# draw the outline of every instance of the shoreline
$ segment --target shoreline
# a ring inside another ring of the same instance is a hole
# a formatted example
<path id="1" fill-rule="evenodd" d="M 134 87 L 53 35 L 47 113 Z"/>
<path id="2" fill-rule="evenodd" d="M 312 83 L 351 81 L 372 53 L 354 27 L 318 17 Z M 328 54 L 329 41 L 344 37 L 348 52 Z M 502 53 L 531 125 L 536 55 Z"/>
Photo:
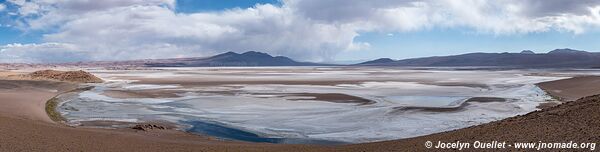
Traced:
<path id="1" fill-rule="evenodd" d="M 260 143 L 251 143 L 219 140 L 210 137 L 187 133 L 182 131 L 165 129 L 154 129 L 143 131 L 138 129 L 120 128 L 113 128 L 109 129 L 103 128 L 73 127 L 56 122 L 50 119 L 46 112 L 45 108 L 46 102 L 61 93 L 68 92 L 70 90 L 68 87 L 53 91 L 38 89 L 19 89 L 15 90 L 11 88 L 0 90 L 0 102 L 6 105 L 0 108 L 0 138 L 5 140 L 0 140 L 0 151 L 137 151 L 141 150 L 154 151 L 295 151 L 308 148 L 313 149 L 323 149 L 324 147 L 308 145 L 283 145 Z M 64 85 L 75 88 L 76 86 L 70 83 L 41 81 L 13 80 L 0 80 L 0 83 L 8 84 L 19 87 L 25 86 L 38 87 L 57 87 Z M 36 104 L 41 106 L 31 106 L 31 104 Z M 6 103 L 12 103 L 7 107 Z M 28 111 L 22 108 L 30 108 Z M 41 113 L 37 116 L 35 113 Z"/>
<path id="2" fill-rule="evenodd" d="M 504 98 L 488 97 L 472 97 L 464 100 L 458 107 L 444 108 L 413 107 L 401 107 L 395 108 L 395 110 L 416 109 L 421 109 L 426 111 L 439 112 L 450 111 L 454 111 L 458 108 L 466 106 L 467 102 L 505 102 L 509 99 Z M 89 121 L 81 121 L 87 125 L 77 126 L 75 127 L 100 128 L 116 128 L 113 126 L 105 126 L 112 123 L 105 123 L 107 122 L 112 122 L 113 125 L 119 125 L 120 129 L 133 129 L 131 128 L 137 125 L 157 124 L 153 121 L 128 122 L 114 121 L 93 120 Z M 186 129 L 180 125 L 172 125 L 170 122 L 165 125 L 177 126 L 181 127 L 172 127 L 168 129 L 179 131 L 188 134 L 203 136 L 208 136 L 220 140 L 239 142 L 260 143 L 264 143 L 263 139 L 270 141 L 277 139 L 280 140 L 287 138 L 277 138 L 259 137 L 262 139 L 257 141 L 249 140 L 240 140 L 223 137 L 216 136 L 206 132 L 202 133 L 198 133 L 189 131 L 190 128 Z M 558 105 L 558 103 L 546 101 L 537 105 L 538 109 L 544 109 L 550 107 Z M 383 142 L 381 141 L 374 141 L 376 142 L 356 143 L 346 143 L 340 145 L 365 144 L 368 143 Z M 275 142 L 267 142 L 265 143 L 283 144 L 285 145 L 287 143 Z M 221 128 L 232 129 L 236 128 L 230 128 L 225 126 L 221 126 Z M 401 139 L 392 139 L 395 140 L 410 139 L 408 138 L 403 138 Z M 339 145 L 341 144 L 332 144 L 335 145 Z M 254 134 L 250 132 L 246 133 Z M 313 143 L 308 145 L 314 145 Z M 55 112 L 59 113 L 58 111 Z"/>
<path id="3" fill-rule="evenodd" d="M 65 119 L 56 109 L 59 105 L 61 102 L 57 97 L 64 94 L 69 93 L 83 91 L 88 90 L 93 88 L 93 86 L 90 86 L 84 87 L 79 84 L 76 85 L 78 85 L 77 88 L 63 92 L 57 94 L 53 97 L 51 99 L 47 100 L 45 104 L 45 108 L 44 108 L 49 118 L 55 122 L 60 123 L 63 121 L 66 121 L 66 117 Z"/>
<path id="4" fill-rule="evenodd" d="M 76 127 L 71 127 L 41 120 L 40 118 L 32 119 L 39 116 L 34 115 L 23 117 L 6 117 L 15 114 L 3 112 L 0 106 L 0 123 L 4 129 L 0 129 L 0 137 L 10 140 L 0 140 L 0 150 L 15 151 L 99 151 L 98 147 L 103 151 L 137 151 L 141 150 L 158 151 L 396 151 L 408 148 L 415 150 L 426 150 L 422 144 L 427 140 L 441 140 L 445 141 L 454 140 L 479 139 L 486 140 L 494 137 L 493 133 L 488 133 L 490 127 L 495 129 L 494 133 L 505 131 L 505 128 L 496 126 L 508 125 L 513 121 L 524 123 L 530 121 L 521 120 L 521 115 L 492 122 L 460 129 L 411 138 L 387 141 L 331 146 L 252 143 L 233 141 L 226 141 L 200 135 L 188 133 L 183 131 L 154 129 L 147 131 L 137 131 L 133 129 L 111 129 Z M 17 98 L 11 102 L 20 101 L 32 102 L 34 98 L 38 99 L 45 96 L 32 96 L 32 94 L 43 92 L 48 98 L 34 102 L 44 103 L 44 107 L 31 107 L 34 111 L 21 111 L 26 112 L 44 111 L 46 102 L 61 93 L 40 89 L 26 90 L 12 91 Z M 540 115 L 572 104 L 562 104 L 558 106 L 528 113 L 524 116 Z M 22 80 L 8 80 L 15 81 L 16 85 L 34 86 L 43 86 L 50 82 L 37 81 L 29 84 Z M 567 79 L 563 79 L 544 83 L 558 83 L 563 82 Z M 12 96 L 0 96 L 0 99 L 4 99 Z M 58 82 L 51 82 L 53 84 L 59 86 Z M 497 138 L 504 138 L 509 136 L 504 135 Z M 473 129 L 475 134 L 480 133 L 480 135 L 473 135 Z M 600 91 L 599 85 L 596 90 Z"/>
<path id="5" fill-rule="evenodd" d="M 201 121 L 193 121 L 192 124 L 200 124 L 206 128 L 201 128 L 193 126 L 189 127 L 183 127 L 186 125 L 159 120 L 155 120 L 132 122 L 113 120 L 97 120 L 81 121 L 76 125 L 71 125 L 67 124 L 66 119 L 57 109 L 57 105 L 66 101 L 59 101 L 58 97 L 64 94 L 78 92 L 86 91 L 94 88 L 94 86 L 83 87 L 86 85 L 80 85 L 78 88 L 60 93 L 46 101 L 46 111 L 49 117 L 56 123 L 70 127 L 81 128 L 106 129 L 121 129 L 141 131 L 148 132 L 146 131 L 161 130 L 170 130 L 201 137 L 207 137 L 213 140 L 237 142 L 253 144 L 254 143 L 262 143 L 284 145 L 321 145 L 326 146 L 343 145 L 352 144 L 344 142 L 314 139 L 290 138 L 280 138 L 262 137 L 254 133 L 243 130 L 228 127 L 220 124 Z M 246 138 L 252 140 L 240 140 L 219 136 L 223 130 L 227 130 L 244 135 L 239 135 L 240 138 Z M 216 134 L 209 130 L 218 130 Z M 190 130 L 200 130 L 195 132 Z"/>
<path id="6" fill-rule="evenodd" d="M 80 84 L 76 84 L 77 88 L 59 93 L 50 99 L 46 101 L 45 105 L 45 109 L 46 113 L 51 120 L 58 124 L 70 127 L 81 128 L 104 129 L 130 129 L 140 131 L 164 130 L 168 130 L 177 131 L 187 134 L 197 135 L 203 137 L 202 135 L 194 134 L 190 132 L 185 131 L 183 126 L 169 122 L 157 121 L 129 122 L 122 121 L 108 120 L 101 120 L 83 121 L 78 125 L 69 125 L 66 119 L 57 109 L 60 104 L 67 101 L 61 101 L 57 98 L 60 96 L 69 93 L 79 93 L 93 89 L 96 86 L 88 86 Z M 48 81 L 46 80 L 39 80 L 42 81 Z"/>
<path id="7" fill-rule="evenodd" d="M 585 97 L 600 94 L 600 90 L 598 88 L 600 85 L 600 76 L 577 76 L 569 78 L 553 81 L 543 82 L 535 84 L 543 90 L 547 92 L 547 94 L 561 101 L 565 102 L 572 101 Z"/>

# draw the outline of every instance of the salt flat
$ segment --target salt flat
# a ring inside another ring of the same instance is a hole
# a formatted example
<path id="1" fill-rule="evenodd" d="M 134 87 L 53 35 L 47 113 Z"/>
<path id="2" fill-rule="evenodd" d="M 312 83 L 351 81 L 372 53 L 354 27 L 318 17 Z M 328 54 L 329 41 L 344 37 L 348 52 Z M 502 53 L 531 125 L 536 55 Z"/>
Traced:
<path id="1" fill-rule="evenodd" d="M 541 82 L 561 79 L 569 77 L 568 73 L 559 75 L 548 73 L 542 70 L 507 70 L 503 71 L 436 69 L 415 69 L 363 67 L 258 67 L 256 68 L 170 68 L 139 70 L 95 70 L 89 71 L 108 81 L 103 84 L 97 84 L 94 89 L 76 94 L 67 94 L 60 96 L 65 102 L 58 107 L 60 111 L 74 126 L 83 121 L 105 120 L 124 121 L 145 121 L 162 120 L 179 124 L 185 129 L 189 129 L 202 122 L 253 134 L 262 138 L 282 139 L 277 142 L 300 143 L 309 140 L 322 140 L 357 143 L 398 139 L 424 135 L 471 126 L 530 112 L 536 110 L 538 105 L 553 100 L 534 84 Z M 219 137 L 245 140 L 226 133 L 219 133 Z M 200 133 L 214 133 L 214 130 L 201 130 L 193 129 L 189 131 Z M 166 91 L 176 95 L 162 96 Z M 119 91 L 121 95 L 114 95 L 113 91 Z M 487 98 L 503 100 L 481 100 Z M 129 96 L 121 94 L 134 94 Z"/>

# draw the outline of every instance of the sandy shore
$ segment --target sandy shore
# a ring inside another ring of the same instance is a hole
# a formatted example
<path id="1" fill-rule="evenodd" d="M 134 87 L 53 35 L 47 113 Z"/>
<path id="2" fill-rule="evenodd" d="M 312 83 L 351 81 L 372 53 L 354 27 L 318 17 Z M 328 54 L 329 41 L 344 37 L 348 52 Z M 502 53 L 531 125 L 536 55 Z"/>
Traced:
<path id="1" fill-rule="evenodd" d="M 600 102 L 600 96 L 593 96 L 542 110 L 529 113 L 525 115 L 512 117 L 506 119 L 485 124 L 452 131 L 440 133 L 414 138 L 373 143 L 350 145 L 342 147 L 354 150 L 362 150 L 369 151 L 375 149 L 381 151 L 403 151 L 409 149 L 408 151 L 420 151 L 433 150 L 425 148 L 424 143 L 428 141 L 455 142 L 457 141 L 474 143 L 474 141 L 487 142 L 497 141 L 510 143 L 517 142 L 563 142 L 567 143 L 571 141 L 578 143 L 587 142 L 596 142 L 600 141 Z M 589 151 L 589 149 L 578 150 L 560 149 L 541 150 L 544 151 Z M 515 151 L 515 149 L 494 149 L 505 151 Z M 481 149 L 466 149 L 466 151 L 481 151 Z M 535 151 L 535 149 L 524 150 L 517 151 Z"/>
<path id="2" fill-rule="evenodd" d="M 562 80 L 545 82 L 539 83 L 538 86 L 554 97 L 564 101 L 573 101 L 583 97 L 595 95 L 600 94 L 600 76 L 579 76 L 581 77 L 576 77 Z"/>
<path id="3" fill-rule="evenodd" d="M 193 135 L 173 130 L 137 131 L 133 129 L 113 129 L 79 128 L 70 127 L 53 122 L 46 114 L 44 108 L 45 102 L 60 93 L 75 88 L 76 84 L 57 82 L 13 80 L 0 80 L 0 125 L 0 151 L 305 151 L 309 148 L 324 149 L 316 146 L 263 144 L 221 141 L 208 137 Z"/>
<path id="4" fill-rule="evenodd" d="M 532 112 L 527 114 L 508 118 L 503 120 L 493 122 L 461 129 L 413 138 L 389 141 L 349 145 L 339 147 L 345 150 L 366 151 L 437 151 L 434 149 L 428 149 L 423 144 L 428 141 L 455 142 L 457 141 L 473 143 L 475 141 L 487 142 L 496 141 L 511 143 L 516 142 L 554 142 L 597 143 L 600 139 L 600 95 L 593 94 L 600 94 L 600 77 L 592 76 L 586 76 L 546 82 L 539 84 L 541 88 L 555 96 L 570 101 L 559 105 Z M 588 151 L 591 149 L 546 149 L 541 151 Z M 474 149 L 464 149 L 461 151 L 481 151 L 481 149 Z M 493 149 L 503 151 L 515 151 L 515 149 L 507 148 L 509 149 Z M 516 151 L 537 151 L 534 149 L 520 149 Z"/>
<path id="5" fill-rule="evenodd" d="M 0 151 L 422 151 L 427 150 L 423 144 L 427 141 L 441 141 L 445 142 L 464 141 L 488 141 L 497 140 L 501 141 L 534 142 L 541 140 L 551 142 L 567 142 L 571 140 L 577 142 L 600 141 L 600 104 L 600 97 L 592 97 L 531 113 L 477 126 L 419 137 L 399 140 L 371 143 L 335 146 L 291 145 L 236 142 L 222 141 L 211 138 L 194 135 L 172 130 L 137 131 L 133 129 L 115 129 L 75 128 L 56 123 L 49 119 L 44 110 L 45 101 L 60 93 L 74 88 L 78 85 L 68 83 L 40 81 L 2 80 L 0 84 L 0 114 Z M 595 81 L 600 82 L 600 77 L 589 77 L 584 79 L 578 78 L 557 81 L 540 84 L 545 91 L 561 90 L 552 95 L 567 99 L 577 98 L 600 90 L 600 86 L 585 82 Z M 581 85 L 591 92 L 581 93 L 580 88 L 572 83 Z"/>
<path id="6" fill-rule="evenodd" d="M 47 122 L 53 122 L 48 117 L 43 109 L 45 108 L 45 101 L 53 97 L 60 92 L 67 90 L 74 89 L 76 85 L 67 83 L 43 81 L 26 81 L 4 80 L 0 80 L 0 104 L 3 104 L 0 108 L 0 114 L 11 117 L 28 119 Z"/>

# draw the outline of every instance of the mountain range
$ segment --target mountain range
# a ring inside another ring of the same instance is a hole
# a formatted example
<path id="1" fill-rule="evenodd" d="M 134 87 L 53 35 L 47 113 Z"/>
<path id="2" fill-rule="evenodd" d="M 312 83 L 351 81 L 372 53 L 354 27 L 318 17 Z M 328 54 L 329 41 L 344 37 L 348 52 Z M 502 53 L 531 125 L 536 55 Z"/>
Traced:
<path id="1" fill-rule="evenodd" d="M 334 65 L 332 64 L 326 64 L 307 62 L 299 62 L 284 56 L 272 56 L 266 53 L 250 51 L 243 53 L 228 52 L 208 57 L 177 58 L 163 59 L 148 59 L 138 60 L 116 61 L 103 61 L 81 62 L 55 64 L 51 64 L 57 66 L 73 66 L 96 67 L 110 67 L 114 68 L 125 67 L 212 67 L 233 66 L 237 67 L 256 66 L 321 66 Z M 49 66 L 47 65 L 36 65 L 39 66 Z"/>
<path id="2" fill-rule="evenodd" d="M 11 67 L 20 66 L 24 67 L 41 66 L 73 66 L 96 67 L 112 67 L 116 68 L 121 67 L 205 67 L 236 66 L 240 67 L 247 66 L 393 66 L 416 67 L 459 67 L 463 66 L 480 67 L 524 68 L 600 68 L 600 53 L 569 49 L 556 49 L 546 53 L 537 53 L 527 50 L 517 53 L 471 53 L 458 55 L 444 56 L 438 56 L 396 60 L 388 58 L 382 58 L 355 64 L 330 64 L 307 62 L 299 62 L 284 56 L 272 56 L 266 53 L 251 51 L 243 53 L 228 52 L 208 57 L 160 59 L 131 60 L 127 61 L 104 61 L 82 62 L 55 64 L 0 64 L 0 67 Z"/>
<path id="3" fill-rule="evenodd" d="M 526 68 L 595 68 L 600 67 L 600 53 L 569 49 L 556 49 L 546 53 L 537 53 L 527 50 L 517 53 L 472 53 L 448 56 L 438 56 L 398 60 L 394 60 L 387 58 L 383 58 L 356 64 L 360 66 L 412 66 L 435 67 L 448 67 L 452 66 L 456 67 L 465 66 L 488 66 L 503 67 Z"/>
<path id="4" fill-rule="evenodd" d="M 205 58 L 184 58 L 176 59 L 158 60 L 145 63 L 144 62 L 144 66 L 155 67 L 204 67 L 227 66 L 314 66 L 325 65 L 327 64 L 322 64 L 307 62 L 299 62 L 283 56 L 272 56 L 266 53 L 252 51 L 241 53 L 229 52 Z"/>

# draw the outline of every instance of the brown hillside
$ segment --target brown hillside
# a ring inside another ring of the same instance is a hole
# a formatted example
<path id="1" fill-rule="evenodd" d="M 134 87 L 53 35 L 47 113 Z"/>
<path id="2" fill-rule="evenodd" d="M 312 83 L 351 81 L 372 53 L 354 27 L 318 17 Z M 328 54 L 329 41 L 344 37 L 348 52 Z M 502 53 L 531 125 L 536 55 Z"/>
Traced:
<path id="1" fill-rule="evenodd" d="M 77 71 L 66 71 L 46 70 L 40 70 L 42 71 L 37 71 L 29 74 L 21 75 L 21 77 L 26 78 L 28 78 L 36 80 L 48 80 L 63 81 L 67 82 L 86 83 L 101 83 L 104 81 L 103 80 L 87 72 L 81 70 Z"/>
<path id="2" fill-rule="evenodd" d="M 373 143 L 359 144 L 344 146 L 345 149 L 356 151 L 405 151 L 411 149 L 407 151 L 437 151 L 441 149 L 429 149 L 425 148 L 424 143 L 430 141 L 437 143 L 438 141 L 447 142 L 455 142 L 457 141 L 474 143 L 474 141 L 489 142 L 493 141 L 506 142 L 510 144 L 514 142 L 568 142 L 572 141 L 577 143 L 586 142 L 596 142 L 600 141 L 600 95 L 596 95 L 579 99 L 580 100 L 565 103 L 557 106 L 533 112 L 527 114 L 489 123 L 451 131 L 413 138 Z M 534 151 L 536 149 L 513 149 L 507 146 L 507 149 L 486 149 L 491 150 L 513 151 L 517 150 Z M 557 151 L 572 150 L 579 151 L 583 149 L 545 149 L 541 151 Z M 481 151 L 481 149 L 463 149 L 463 151 Z"/>

